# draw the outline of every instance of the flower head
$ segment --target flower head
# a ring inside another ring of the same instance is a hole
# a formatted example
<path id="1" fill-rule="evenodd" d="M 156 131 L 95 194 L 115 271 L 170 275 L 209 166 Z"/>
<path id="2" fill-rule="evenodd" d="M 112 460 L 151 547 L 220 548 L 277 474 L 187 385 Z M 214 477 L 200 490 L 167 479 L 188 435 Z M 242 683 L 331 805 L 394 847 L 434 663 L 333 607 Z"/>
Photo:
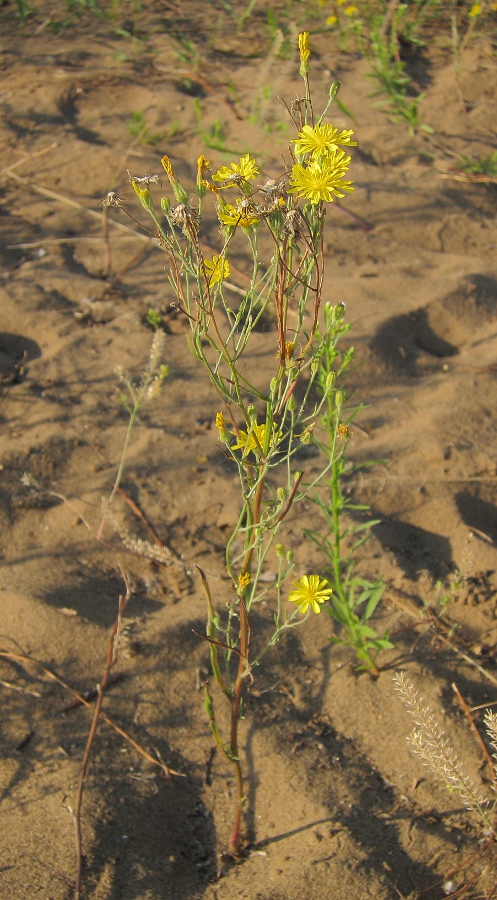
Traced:
<path id="1" fill-rule="evenodd" d="M 225 418 L 222 412 L 217 412 L 215 419 L 215 424 L 218 429 L 219 434 L 219 438 L 223 443 L 228 444 L 230 439 L 227 427 Z"/>
<path id="2" fill-rule="evenodd" d="M 212 166 L 211 162 L 202 155 L 197 158 L 197 167 L 198 175 L 199 179 L 204 179 L 208 170 Z"/>
<path id="3" fill-rule="evenodd" d="M 354 16 L 358 11 L 357 7 L 353 5 L 350 5 L 346 7 L 344 11 L 346 16 Z"/>
<path id="4" fill-rule="evenodd" d="M 168 156 L 164 155 L 161 160 L 161 163 L 165 171 L 169 178 L 174 177 L 174 173 L 172 165 L 170 160 Z"/>
<path id="5" fill-rule="evenodd" d="M 178 227 L 181 227 L 185 235 L 191 234 L 191 232 L 197 230 L 200 217 L 196 209 L 185 204 L 181 203 L 169 213 L 170 223 Z"/>
<path id="6" fill-rule="evenodd" d="M 310 200 L 313 205 L 321 201 L 332 202 L 335 196 L 342 198 L 345 192 L 353 191 L 352 182 L 342 180 L 348 170 L 351 159 L 342 150 L 336 150 L 320 160 L 314 160 L 306 167 L 300 164 L 293 166 L 289 191 Z"/>
<path id="7" fill-rule="evenodd" d="M 302 76 L 305 76 L 309 70 L 308 60 L 310 56 L 309 39 L 309 32 L 301 32 L 298 37 L 298 41 L 301 64 L 300 67 L 300 72 Z"/>
<path id="8" fill-rule="evenodd" d="M 474 3 L 469 12 L 469 16 L 473 18 L 477 17 L 481 14 L 482 10 L 482 6 L 478 3 Z"/>
<path id="9" fill-rule="evenodd" d="M 251 577 L 250 573 L 246 572 L 242 574 L 239 574 L 238 579 L 238 584 L 241 589 L 243 589 L 249 585 L 251 581 Z"/>
<path id="10" fill-rule="evenodd" d="M 256 454 L 260 454 L 264 447 L 266 436 L 266 423 L 258 424 L 255 422 L 251 427 L 249 433 L 241 430 L 236 434 L 232 432 L 238 438 L 237 443 L 231 446 L 231 450 L 243 450 L 244 458 L 248 453 L 253 452 Z M 270 441 L 270 446 L 272 446 L 280 440 L 281 432 L 272 434 Z"/>
<path id="11" fill-rule="evenodd" d="M 171 162 L 168 156 L 164 155 L 161 160 L 161 163 L 168 177 L 178 203 L 185 205 L 188 203 L 188 192 L 182 187 L 175 174 Z"/>
<path id="12" fill-rule="evenodd" d="M 312 159 L 323 158 L 343 145 L 352 146 L 357 146 L 357 142 L 350 140 L 354 133 L 352 130 L 344 130 L 340 131 L 335 127 L 330 124 L 321 125 L 317 124 L 314 128 L 308 125 L 304 125 L 302 131 L 299 132 L 299 138 L 294 140 L 296 153 L 300 155 L 308 153 L 312 153 Z"/>
<path id="13" fill-rule="evenodd" d="M 212 260 L 205 260 L 204 263 L 207 276 L 211 287 L 216 284 L 228 278 L 230 274 L 230 268 L 228 260 L 214 255 Z"/>
<path id="14" fill-rule="evenodd" d="M 209 184 L 206 180 L 207 171 L 211 168 L 211 162 L 202 155 L 197 160 L 197 169 L 196 192 L 199 197 L 203 198 L 209 188 Z"/>
<path id="15" fill-rule="evenodd" d="M 222 224 L 234 227 L 239 226 L 243 228 L 249 228 L 259 222 L 259 217 L 250 214 L 250 212 L 239 205 L 235 206 L 231 204 L 225 204 L 224 208 L 218 207 L 218 217 Z"/>
<path id="16" fill-rule="evenodd" d="M 131 182 L 133 188 L 135 192 L 138 196 L 141 202 L 143 207 L 148 211 L 153 211 L 153 203 L 152 196 L 150 190 L 148 186 L 143 186 L 133 179 Z"/>
<path id="17" fill-rule="evenodd" d="M 298 612 L 305 614 L 308 610 L 310 606 L 317 615 L 320 611 L 320 605 L 329 599 L 332 593 L 332 589 L 325 587 L 329 582 L 325 579 L 320 579 L 318 575 L 305 575 L 297 582 L 292 582 L 295 590 L 290 592 L 288 600 L 297 604 Z"/>
<path id="18" fill-rule="evenodd" d="M 259 174 L 259 170 L 254 159 L 251 159 L 249 153 L 240 158 L 239 163 L 230 162 L 230 166 L 221 166 L 217 172 L 212 177 L 214 181 L 221 182 L 228 182 L 228 185 L 237 185 L 242 181 L 246 181 L 254 178 Z"/>

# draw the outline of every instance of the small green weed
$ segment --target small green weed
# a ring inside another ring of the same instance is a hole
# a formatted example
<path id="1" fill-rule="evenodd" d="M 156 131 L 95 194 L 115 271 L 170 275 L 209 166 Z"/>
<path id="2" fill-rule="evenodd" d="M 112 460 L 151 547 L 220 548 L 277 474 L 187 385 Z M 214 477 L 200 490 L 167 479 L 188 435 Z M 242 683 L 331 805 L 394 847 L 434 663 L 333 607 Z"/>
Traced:
<path id="1" fill-rule="evenodd" d="M 356 565 L 354 554 L 369 536 L 371 528 L 380 520 L 368 519 L 358 524 L 353 523 L 352 515 L 369 513 L 369 506 L 353 503 L 344 489 L 344 480 L 359 468 L 346 460 L 345 455 L 350 435 L 349 426 L 362 407 L 346 410 L 344 391 L 335 388 L 335 382 L 341 378 L 354 358 L 354 347 L 344 352 L 338 349 L 339 341 L 350 330 L 350 324 L 343 322 L 344 304 L 333 305 L 326 303 L 324 311 L 324 331 L 317 336 L 321 340 L 317 383 L 318 391 L 325 399 L 321 420 L 325 438 L 314 440 L 327 458 L 329 475 L 326 479 L 326 497 L 317 493 L 309 494 L 309 498 L 319 509 L 325 521 L 325 527 L 318 530 L 306 528 L 305 533 L 328 559 L 326 573 L 334 590 L 325 609 L 342 627 L 344 634 L 332 638 L 332 642 L 352 647 L 360 663 L 359 667 L 377 675 L 376 657 L 383 650 L 394 648 L 386 633 L 380 636 L 371 628 L 369 621 L 381 600 L 386 585 L 381 581 L 371 582 L 355 574 Z"/>
<path id="2" fill-rule="evenodd" d="M 140 143 L 147 145 L 154 144 L 161 140 L 163 136 L 162 133 L 157 132 L 153 132 L 150 130 L 144 115 L 139 111 L 135 111 L 132 116 L 132 117 L 127 123 L 127 127 L 130 134 L 138 138 Z"/>
<path id="3" fill-rule="evenodd" d="M 461 157 L 461 162 L 460 167 L 462 171 L 469 174 L 482 175 L 493 177 L 497 177 L 497 150 L 487 156 L 479 159 L 472 159 L 466 156 Z"/>

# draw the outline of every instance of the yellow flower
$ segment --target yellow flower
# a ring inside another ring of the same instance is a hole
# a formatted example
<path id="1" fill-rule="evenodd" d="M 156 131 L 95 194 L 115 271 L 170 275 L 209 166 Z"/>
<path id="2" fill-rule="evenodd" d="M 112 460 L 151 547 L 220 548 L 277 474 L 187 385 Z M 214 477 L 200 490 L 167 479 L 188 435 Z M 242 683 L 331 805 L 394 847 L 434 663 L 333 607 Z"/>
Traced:
<path id="1" fill-rule="evenodd" d="M 202 154 L 197 160 L 198 179 L 201 180 L 205 177 L 207 170 L 211 168 L 212 164 L 209 160 L 207 160 Z"/>
<path id="2" fill-rule="evenodd" d="M 250 573 L 246 572 L 244 573 L 239 575 L 238 577 L 238 581 L 239 587 L 243 589 L 249 585 L 251 581 L 251 577 Z"/>
<path id="3" fill-rule="evenodd" d="M 325 587 L 329 582 L 325 579 L 320 579 L 318 575 L 305 575 L 297 582 L 292 582 L 295 590 L 290 592 L 288 600 L 295 603 L 300 613 L 305 614 L 310 606 L 316 614 L 320 613 L 320 605 L 329 599 L 332 593 L 332 589 Z"/>
<path id="4" fill-rule="evenodd" d="M 215 419 L 215 423 L 219 433 L 219 439 L 224 443 L 228 445 L 230 439 L 229 434 L 227 430 L 226 421 L 224 416 L 222 412 L 217 412 Z"/>
<path id="5" fill-rule="evenodd" d="M 236 185 L 241 179 L 245 181 L 255 178 L 259 174 L 259 170 L 254 159 L 251 159 L 249 153 L 241 158 L 239 163 L 230 163 L 230 166 L 221 166 L 217 172 L 212 176 L 213 180 L 218 182 L 229 181 Z"/>
<path id="6" fill-rule="evenodd" d="M 309 41 L 309 32 L 301 32 L 298 37 L 298 42 L 301 61 L 302 63 L 306 63 L 309 58 L 310 54 Z"/>
<path id="7" fill-rule="evenodd" d="M 301 32 L 298 37 L 298 41 L 300 56 L 300 73 L 302 77 L 307 78 L 309 70 L 308 60 L 310 55 L 309 40 L 309 32 Z"/>
<path id="8" fill-rule="evenodd" d="M 238 439 L 237 443 L 231 446 L 231 450 L 243 450 L 244 458 L 248 453 L 253 452 L 256 454 L 260 454 L 264 447 L 266 432 L 266 423 L 260 424 L 254 423 L 249 432 L 240 430 L 237 435 L 232 432 Z M 278 442 L 281 436 L 281 431 L 276 434 L 273 434 L 270 441 L 270 447 Z"/>
<path id="9" fill-rule="evenodd" d="M 214 255 L 212 260 L 205 260 L 204 263 L 210 286 L 212 286 L 228 278 L 230 274 L 230 268 L 228 260 Z"/>
<path id="10" fill-rule="evenodd" d="M 336 15 L 330 15 L 325 21 L 328 26 L 334 26 L 337 22 L 338 20 Z"/>
<path id="11" fill-rule="evenodd" d="M 355 15 L 358 11 L 357 7 L 353 5 L 351 5 L 347 7 L 344 11 L 346 16 L 351 16 Z"/>
<path id="12" fill-rule="evenodd" d="M 345 440 L 349 438 L 350 436 L 350 430 L 347 426 L 343 424 L 339 424 L 338 427 L 337 431 L 337 435 L 340 439 Z"/>
<path id="13" fill-rule="evenodd" d="M 174 173 L 172 165 L 168 156 L 164 155 L 161 161 L 163 167 L 165 171 L 169 178 L 174 177 Z"/>
<path id="14" fill-rule="evenodd" d="M 299 133 L 299 138 L 292 141 L 296 145 L 295 150 L 298 155 L 302 155 L 308 153 L 312 153 L 312 159 L 316 159 L 329 154 L 331 152 L 338 149 L 340 145 L 357 146 L 357 142 L 350 140 L 354 133 L 352 130 L 344 130 L 340 131 L 329 123 L 324 125 L 317 125 L 313 128 L 308 125 L 304 125 L 303 129 Z"/>
<path id="15" fill-rule="evenodd" d="M 347 172 L 351 159 L 342 150 L 337 150 L 320 160 L 314 160 L 306 167 L 299 164 L 292 167 L 289 192 L 309 199 L 313 205 L 321 201 L 332 202 L 335 196 L 342 198 L 345 192 L 350 192 L 354 190 L 351 181 L 344 181 L 343 177 Z"/>
<path id="16" fill-rule="evenodd" d="M 188 201 L 188 193 L 182 186 L 176 177 L 170 160 L 168 156 L 164 155 L 161 161 L 163 167 L 168 177 L 178 203 L 187 205 Z"/>
<path id="17" fill-rule="evenodd" d="M 236 207 L 230 204 L 225 204 L 224 208 L 218 207 L 218 217 L 222 224 L 235 227 L 238 225 L 243 228 L 249 228 L 259 222 L 259 220 L 257 216 L 252 215 L 239 206 Z"/>
<path id="18" fill-rule="evenodd" d="M 151 193 L 148 186 L 142 186 L 138 184 L 135 180 L 132 180 L 131 183 L 135 192 L 139 198 L 141 202 L 143 207 L 148 211 L 153 211 L 153 202 Z"/>
<path id="19" fill-rule="evenodd" d="M 211 167 L 211 162 L 202 155 L 197 158 L 197 168 L 196 191 L 197 195 L 201 198 L 203 198 L 209 188 L 209 184 L 205 179 L 207 172 Z"/>
<path id="20" fill-rule="evenodd" d="M 472 17 L 476 17 L 480 15 L 482 11 L 482 7 L 479 3 L 475 3 L 471 8 L 469 12 L 469 16 Z"/>

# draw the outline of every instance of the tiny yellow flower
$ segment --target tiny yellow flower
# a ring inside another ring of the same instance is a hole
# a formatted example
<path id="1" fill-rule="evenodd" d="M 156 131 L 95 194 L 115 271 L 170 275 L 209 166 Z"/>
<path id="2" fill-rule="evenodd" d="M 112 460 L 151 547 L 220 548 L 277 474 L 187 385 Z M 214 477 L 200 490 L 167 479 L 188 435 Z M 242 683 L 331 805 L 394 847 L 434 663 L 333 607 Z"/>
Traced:
<path id="1" fill-rule="evenodd" d="M 313 128 L 308 125 L 304 125 L 303 129 L 299 133 L 299 137 L 291 142 L 295 144 L 295 151 L 299 156 L 308 153 L 312 153 L 312 159 L 318 159 L 338 149 L 342 145 L 353 146 L 357 146 L 357 142 L 351 140 L 354 133 L 352 130 L 344 130 L 340 131 L 329 123 L 324 125 L 317 125 Z"/>
<path id="2" fill-rule="evenodd" d="M 168 156 L 164 155 L 161 160 L 162 165 L 169 178 L 174 177 L 174 173 L 172 165 Z"/>
<path id="3" fill-rule="evenodd" d="M 215 419 L 215 424 L 218 429 L 220 441 L 229 446 L 230 439 L 230 435 L 227 429 L 227 426 L 225 418 L 222 412 L 217 412 Z"/>
<path id="4" fill-rule="evenodd" d="M 201 198 L 203 198 L 209 188 L 209 183 L 207 182 L 205 177 L 208 171 L 211 167 L 212 163 L 202 155 L 197 158 L 197 168 L 196 191 L 197 195 Z"/>
<path id="5" fill-rule="evenodd" d="M 254 178 L 259 174 L 259 170 L 254 159 L 251 159 L 249 153 L 240 158 L 239 163 L 230 162 L 230 166 L 221 166 L 217 172 L 212 176 L 213 180 L 219 182 L 228 181 L 232 182 L 235 187 L 240 179 L 247 181 Z"/>
<path id="6" fill-rule="evenodd" d="M 335 25 L 336 24 L 338 20 L 336 15 L 331 15 L 325 20 L 327 25 L 331 27 Z"/>
<path id="7" fill-rule="evenodd" d="M 289 602 L 294 602 L 297 606 L 298 612 L 305 614 L 310 606 L 316 614 L 320 613 L 320 605 L 327 601 L 333 592 L 331 588 L 325 588 L 328 583 L 327 579 L 320 579 L 318 575 L 305 575 L 297 582 L 292 582 L 295 590 L 291 591 L 288 598 Z"/>
<path id="8" fill-rule="evenodd" d="M 161 160 L 162 165 L 168 177 L 178 203 L 183 204 L 188 204 L 188 193 L 182 186 L 176 177 L 170 160 L 168 156 L 164 155 Z"/>
<path id="9" fill-rule="evenodd" d="M 354 16 L 358 11 L 357 7 L 353 5 L 349 5 L 351 6 L 346 7 L 344 11 L 346 16 Z"/>
<path id="10" fill-rule="evenodd" d="M 319 160 L 314 160 L 306 167 L 299 164 L 292 167 L 289 192 L 309 199 L 312 204 L 317 204 L 321 201 L 332 202 L 335 196 L 340 198 L 344 196 L 344 192 L 350 192 L 354 190 L 351 181 L 344 181 L 343 177 L 347 172 L 351 159 L 343 151 L 338 150 Z"/>
<path id="11" fill-rule="evenodd" d="M 132 180 L 131 183 L 135 192 L 139 198 L 141 202 L 143 207 L 148 211 L 153 211 L 153 201 L 151 193 L 148 186 L 142 186 L 138 184 L 135 180 Z"/>
<path id="12" fill-rule="evenodd" d="M 337 431 L 337 435 L 340 439 L 345 440 L 349 438 L 350 436 L 350 430 L 347 426 L 343 424 L 339 424 Z"/>
<path id="13" fill-rule="evenodd" d="M 210 286 L 212 286 L 228 278 L 230 274 L 230 268 L 228 260 L 214 255 L 212 260 L 205 260 L 204 263 Z"/>
<path id="14" fill-rule="evenodd" d="M 238 581 L 239 587 L 243 589 L 249 585 L 251 581 L 251 577 L 250 573 L 246 572 L 244 573 L 239 575 L 238 577 Z"/>
<path id="15" fill-rule="evenodd" d="M 476 3 L 471 8 L 469 12 L 469 16 L 474 18 L 480 15 L 482 11 L 482 8 L 480 4 Z"/>
<path id="16" fill-rule="evenodd" d="M 198 178 L 201 180 L 205 178 L 207 171 L 212 167 L 212 163 L 208 160 L 202 155 L 197 159 Z"/>
<path id="17" fill-rule="evenodd" d="M 230 204 L 226 204 L 224 208 L 218 207 L 218 218 L 222 224 L 234 227 L 238 225 L 243 228 L 249 228 L 259 222 L 258 217 L 250 214 L 242 208 L 234 206 Z"/>

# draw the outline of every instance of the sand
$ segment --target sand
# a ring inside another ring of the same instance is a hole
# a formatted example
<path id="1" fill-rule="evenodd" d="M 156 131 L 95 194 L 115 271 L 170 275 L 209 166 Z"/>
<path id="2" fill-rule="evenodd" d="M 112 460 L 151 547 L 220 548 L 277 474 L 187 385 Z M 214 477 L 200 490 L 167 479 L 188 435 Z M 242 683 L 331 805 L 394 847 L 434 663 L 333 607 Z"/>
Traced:
<path id="1" fill-rule="evenodd" d="M 238 513 L 237 479 L 220 450 L 214 423 L 218 400 L 186 346 L 187 319 L 174 311 L 161 252 L 121 211 L 109 213 L 110 273 L 106 279 L 101 200 L 113 188 L 146 229 L 148 221 L 133 195 L 125 172 L 155 174 L 166 151 L 186 184 L 201 152 L 221 164 L 249 150 L 270 177 L 278 173 L 291 134 L 278 95 L 290 100 L 301 90 L 296 57 L 272 60 L 265 3 L 238 30 L 224 5 L 183 2 L 146 6 L 138 15 L 135 41 L 92 16 L 55 31 L 45 7 L 21 30 L 12 6 L 3 11 L 0 357 L 1 396 L 0 509 L 2 532 L 0 609 L 2 650 L 35 659 L 78 692 L 91 691 L 101 680 L 125 569 L 132 585 L 113 683 L 104 700 L 104 711 L 151 755 L 180 773 L 169 780 L 102 721 L 94 742 L 83 800 L 84 897 L 94 900 L 242 900 L 348 900 L 441 897 L 476 878 L 465 897 L 489 897 L 497 876 L 495 856 L 476 856 L 482 831 L 456 794 L 449 794 L 409 751 L 410 718 L 393 690 L 394 671 L 405 671 L 438 717 L 471 778 L 489 794 L 489 770 L 451 685 L 456 684 L 469 708 L 497 702 L 496 506 L 497 296 L 495 184 L 461 178 L 457 156 L 487 156 L 495 148 L 496 62 L 488 39 L 472 41 L 463 55 L 460 82 L 467 109 L 459 101 L 448 37 L 439 32 L 416 58 L 416 77 L 427 93 L 419 112 L 434 133 L 410 133 L 373 104 L 366 60 L 339 50 L 335 39 L 323 33 L 312 38 L 314 98 L 319 105 L 331 78 L 344 83 L 340 97 L 355 119 L 337 113 L 335 124 L 354 128 L 359 145 L 352 162 L 356 191 L 342 202 L 368 229 L 333 206 L 329 216 L 325 300 L 345 302 L 357 361 L 347 385 L 355 402 L 366 404 L 352 430 L 349 452 L 353 462 L 381 461 L 350 479 L 351 494 L 381 520 L 358 556 L 361 574 L 386 580 L 385 597 L 373 621 L 378 630 L 390 629 L 395 649 L 381 655 L 378 679 L 357 671 L 353 652 L 330 643 L 334 623 L 323 613 L 287 635 L 257 673 L 241 735 L 247 775 L 246 856 L 236 864 L 225 856 L 235 795 L 232 773 L 215 748 L 203 706 L 202 686 L 208 675 L 208 648 L 194 632 L 205 629 L 205 604 L 195 564 L 207 571 L 221 604 L 227 592 L 222 552 Z M 3 728 L 0 739 L 0 896 L 60 900 L 74 896 L 75 861 L 72 811 L 91 717 L 83 707 L 67 709 L 73 697 L 36 665 L 3 657 L 0 666 Z M 148 358 L 153 333 L 145 321 L 149 307 L 162 312 L 170 376 L 157 403 L 143 411 L 135 430 L 124 478 L 102 545 L 95 537 L 119 461 L 127 426 L 114 369 L 120 364 L 138 377 Z M 125 497 L 136 503 L 172 555 L 169 566 L 125 553 L 116 526 L 151 539 Z M 317 524 L 312 507 L 285 522 L 285 540 L 295 553 L 297 574 L 323 564 L 301 530 Z M 274 363 L 276 337 L 270 322 L 257 336 L 252 361 L 265 375 Z M 448 606 L 437 605 L 437 587 L 463 567 L 466 578 Z M 233 155 L 206 148 L 203 136 L 220 132 Z M 233 279 L 242 288 L 248 262 L 240 250 Z M 176 29 L 195 43 L 200 59 L 172 39 Z M 25 471 L 43 488 L 41 493 L 20 481 Z M 283 28 L 290 29 L 285 4 L 276 4 Z M 213 218 L 208 240 L 215 251 L 219 239 Z M 129 130 L 143 120 L 148 130 L 141 138 Z M 253 624 L 262 634 L 268 625 L 262 615 Z M 309 453 L 306 473 L 319 464 Z M 473 713 L 481 731 L 483 710 Z"/>

